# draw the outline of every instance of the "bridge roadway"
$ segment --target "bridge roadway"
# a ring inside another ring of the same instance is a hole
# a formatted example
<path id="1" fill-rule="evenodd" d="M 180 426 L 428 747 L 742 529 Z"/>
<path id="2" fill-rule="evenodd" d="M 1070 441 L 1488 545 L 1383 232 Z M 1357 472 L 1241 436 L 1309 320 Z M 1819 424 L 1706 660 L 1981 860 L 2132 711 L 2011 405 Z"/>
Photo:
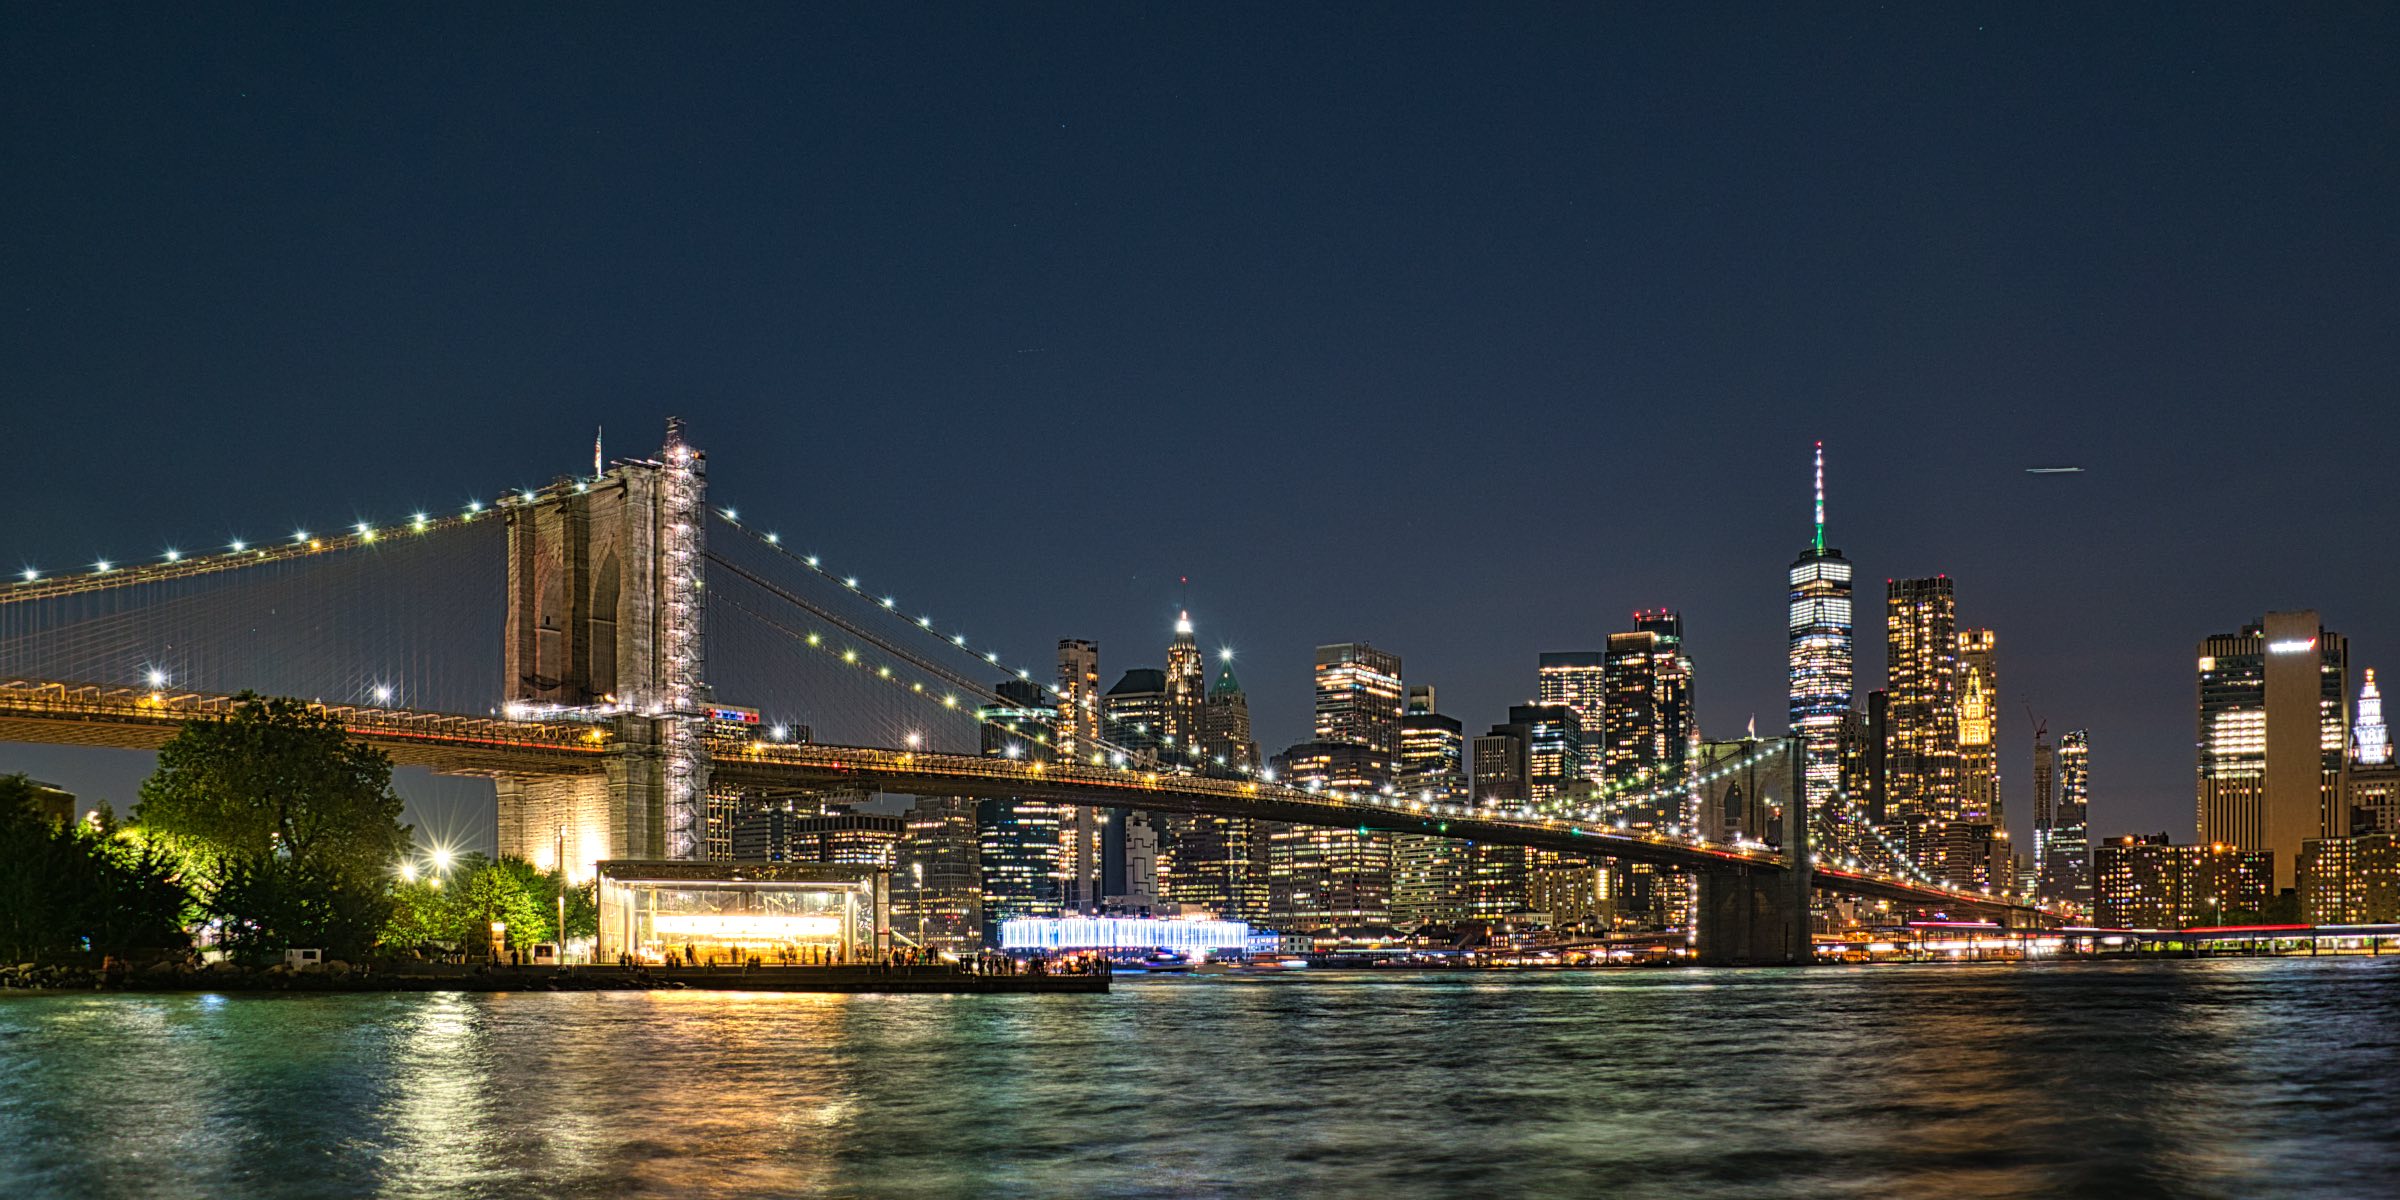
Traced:
<path id="1" fill-rule="evenodd" d="M 1761 846 L 1716 844 L 1610 829 L 1555 816 L 1520 819 L 1456 811 L 1401 798 L 1326 795 L 1269 783 L 1059 763 L 806 743 L 790 744 L 712 738 L 712 781 L 750 788 L 847 787 L 901 794 L 1009 798 L 1438 836 L 1653 863 L 1703 873 L 1748 874 L 1785 870 L 1783 857 Z M 580 722 L 511 720 L 374 707 L 315 704 L 354 735 L 390 754 L 394 762 L 460 775 L 587 775 L 601 773 L 612 740 L 604 726 Z M 0 740 L 155 750 L 185 721 L 230 712 L 235 698 L 219 694 L 29 680 L 0 681 Z M 1811 871 L 1811 884 L 1821 890 L 2024 923 L 2044 919 L 2038 910 L 1983 894 L 1916 884 L 1892 877 L 1818 864 Z"/>

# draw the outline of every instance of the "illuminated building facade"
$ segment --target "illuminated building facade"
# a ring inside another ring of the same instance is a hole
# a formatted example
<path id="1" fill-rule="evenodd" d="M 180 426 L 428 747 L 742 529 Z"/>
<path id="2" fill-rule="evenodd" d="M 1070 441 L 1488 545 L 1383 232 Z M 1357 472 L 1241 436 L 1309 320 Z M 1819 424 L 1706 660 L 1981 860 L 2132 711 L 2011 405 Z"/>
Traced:
<path id="1" fill-rule="evenodd" d="M 1195 640 L 1194 626 L 1187 611 L 1179 613 L 1169 649 L 1163 691 L 1164 760 L 1171 766 L 1188 766 L 1201 770 L 1202 716 L 1207 690 L 1206 664 Z"/>
<path id="2" fill-rule="evenodd" d="M 2129 836 L 2107 839 L 2093 848 L 2093 923 L 2104 928 L 2169 929 L 2258 920 L 2273 896 L 2271 855 L 2264 851 L 2247 851 L 2223 844 L 2175 846 L 2165 833 L 2141 837 Z"/>
<path id="3" fill-rule="evenodd" d="M 1260 821 L 1226 816 L 1170 815 L 1159 818 L 1160 891 L 1164 898 L 1187 909 L 1243 920 L 1264 921 L 1268 918 L 1268 854 L 1265 825 Z M 1227 656 L 1200 712 L 1200 742 L 1209 774 L 1243 777 L 1257 768 L 1257 749 L 1252 739 L 1247 700 Z"/>
<path id="4" fill-rule="evenodd" d="M 1967 629 L 1958 631 L 1958 689 L 1956 706 L 1960 763 L 1960 814 L 1965 821 L 1999 824 L 2002 818 L 2001 785 L 1998 750 L 1999 698 L 1996 667 L 1996 634 L 1990 629 Z"/>
<path id="5" fill-rule="evenodd" d="M 1393 836 L 1394 875 L 1392 908 L 1395 923 L 1405 928 L 1427 925 L 1451 926 L 1470 917 L 1465 886 L 1471 870 L 1469 846 L 1457 840 L 1427 835 L 1397 834 Z M 1402 719 L 1400 769 L 1397 785 L 1403 795 L 1430 804 L 1464 804 L 1469 796 L 1466 740 L 1461 722 L 1435 711 L 1435 691 L 1428 685 L 1408 688 L 1407 711 Z"/>
<path id="6" fill-rule="evenodd" d="M 2316 925 L 2386 923 L 2400 922 L 2400 835 L 2381 832 L 2341 838 L 2304 840 L 2296 867 L 2302 921 Z"/>
<path id="7" fill-rule="evenodd" d="M 1218 673 L 1208 692 L 1200 713 L 1199 738 L 1201 750 L 1211 772 L 1228 771 L 1237 776 L 1254 772 L 1260 763 L 1246 695 L 1233 670 L 1231 651 L 1223 652 Z"/>
<path id="8" fill-rule="evenodd" d="M 1604 726 L 1583 725 L 1584 740 L 1605 759 L 1601 778 L 1618 785 L 1681 766 L 1688 757 L 1696 730 L 1693 708 L 1691 660 L 1683 650 L 1681 616 L 1668 610 L 1635 612 L 1635 630 L 1609 635 L 1604 656 Z"/>
<path id="9" fill-rule="evenodd" d="M 2062 735 L 2056 752 L 2056 801 L 2043 864 L 2048 874 L 2042 881 L 2041 894 L 2052 899 L 2090 904 L 2092 871 L 2089 836 L 2090 746 L 2088 730 L 2075 730 Z"/>
<path id="10" fill-rule="evenodd" d="M 1167 674 L 1156 668 L 1137 668 L 1126 671 L 1101 699 L 1104 738 L 1111 744 L 1149 762 L 1161 762 L 1168 730 L 1167 705 Z"/>
<path id="11" fill-rule="evenodd" d="M 1393 765 L 1398 759 L 1400 719 L 1405 712 L 1400 656 L 1381 651 L 1363 642 L 1318 646 L 1315 657 L 1315 740 L 1324 743 L 1348 743 L 1367 747 Z M 1388 776 L 1378 781 L 1378 786 L 1391 781 Z"/>
<path id="12" fill-rule="evenodd" d="M 2384 719 L 2382 701 L 2374 670 L 2369 668 L 2363 671 L 2363 682 L 2358 698 L 2351 745 L 2351 764 L 2355 767 L 2390 766 L 2394 764 L 2394 755 L 2387 724 Z"/>
<path id="13" fill-rule="evenodd" d="M 1068 806 L 1014 798 L 981 799 L 977 819 L 983 912 L 988 934 L 995 934 L 998 922 L 1013 916 L 1057 916 L 1065 903 L 1073 827 L 1061 828 Z M 986 755 L 1019 759 L 1046 760 L 1050 754 L 1048 729 L 1057 716 L 1038 686 L 1013 679 L 997 686 L 1001 701 L 980 710 L 982 749 Z"/>
<path id="14" fill-rule="evenodd" d="M 2400 834 L 2400 761 L 2396 763 L 2383 713 L 2382 701 L 2373 669 L 2366 670 L 2358 699 L 2352 737 L 2349 773 L 2349 800 L 2354 828 Z"/>
<path id="15" fill-rule="evenodd" d="M 1852 565 L 1826 543 L 1824 464 L 1822 442 L 1817 443 L 1815 459 L 1815 523 L 1812 543 L 1792 564 L 1789 574 L 1789 719 L 1791 732 L 1803 739 L 1804 773 L 1812 810 L 1827 804 L 1841 781 L 1841 739 L 1843 723 L 1852 706 L 1853 682 Z"/>
<path id="16" fill-rule="evenodd" d="M 1269 826 L 1269 902 L 1273 920 L 1282 932 L 1308 933 L 1392 925 L 1392 835 L 1352 829 L 1277 823 Z M 1394 780 L 1396 757 L 1359 743 L 1318 741 L 1295 745 L 1276 758 L 1272 766 L 1279 780 L 1293 786 L 1342 791 L 1376 792 Z"/>
<path id="17" fill-rule="evenodd" d="M 1250 930 L 1248 924 L 1238 921 L 1112 917 L 1104 918 L 1014 918 L 1003 925 L 999 946 L 1007 951 L 1040 952 L 1084 950 L 1160 950 L 1190 955 L 1201 955 L 1246 950 Z"/>
<path id="18" fill-rule="evenodd" d="M 731 834 L 734 862 L 810 862 L 865 866 L 891 871 L 896 862 L 905 824 L 900 817 L 838 809 L 819 812 L 814 804 L 788 801 L 745 807 Z"/>
<path id="19" fill-rule="evenodd" d="M 1548 810 L 1562 806 L 1570 790 L 1584 781 L 1584 747 L 1581 723 L 1572 709 L 1555 705 L 1514 705 L 1509 708 L 1507 728 L 1522 730 L 1525 743 L 1527 798 L 1534 808 Z"/>
<path id="20" fill-rule="evenodd" d="M 606 963 L 625 956 L 656 965 L 671 955 L 706 963 L 737 963 L 754 957 L 770 962 L 800 961 L 842 963 L 872 960 L 888 948 L 881 932 L 888 928 L 887 873 L 868 867 L 789 863 L 729 864 L 686 861 L 610 861 L 597 863 L 599 924 L 595 960 Z"/>
<path id="21" fill-rule="evenodd" d="M 2201 840 L 2273 852 L 2278 890 L 2296 885 L 2296 857 L 2304 840 L 2342 837 L 2349 833 L 2347 639 L 2323 628 L 2315 611 L 2272 613 L 2236 634 L 2209 637 L 2198 646 L 2198 824 Z"/>
<path id="22" fill-rule="evenodd" d="M 1889 581 L 1887 585 L 1887 661 L 1889 671 L 1885 797 L 1887 817 L 1900 831 L 1907 851 L 1919 867 L 1943 879 L 1956 877 L 1942 860 L 1944 827 L 1960 818 L 1960 762 L 1957 712 L 1958 648 L 1953 587 L 1947 576 Z"/>
<path id="23" fill-rule="evenodd" d="M 1607 766 L 1606 754 L 1599 752 L 1605 721 L 1607 698 L 1607 656 L 1605 651 L 1558 651 L 1539 654 L 1537 702 L 1544 705 L 1565 706 L 1577 715 L 1591 752 L 1585 755 L 1585 778 L 1601 783 Z"/>
<path id="24" fill-rule="evenodd" d="M 906 933 L 916 944 L 960 954 L 972 953 L 983 942 L 982 889 L 976 801 L 953 797 L 919 797 L 905 815 L 899 858 L 893 872 L 894 929 Z"/>

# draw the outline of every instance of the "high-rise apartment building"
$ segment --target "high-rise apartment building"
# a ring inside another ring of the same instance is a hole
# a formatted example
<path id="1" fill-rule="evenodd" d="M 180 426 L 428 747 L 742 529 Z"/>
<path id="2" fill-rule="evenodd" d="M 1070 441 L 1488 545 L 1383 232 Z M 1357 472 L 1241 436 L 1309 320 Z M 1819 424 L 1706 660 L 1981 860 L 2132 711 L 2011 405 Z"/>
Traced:
<path id="1" fill-rule="evenodd" d="M 1889 674 L 1887 724 L 1886 811 L 1919 868 L 1944 875 L 1943 851 L 1945 826 L 1960 819 L 1960 763 L 1957 710 L 1958 649 L 1953 584 L 1946 576 L 1888 581 L 1887 588 L 1887 659 Z"/>
<path id="2" fill-rule="evenodd" d="M 1538 664 L 1538 703 L 1563 706 L 1576 712 L 1590 752 L 1585 755 L 1585 775 L 1595 783 L 1603 781 L 1607 758 L 1600 750 L 1605 717 L 1607 680 L 1606 653 L 1602 651 L 1557 651 L 1541 653 Z"/>
<path id="3" fill-rule="evenodd" d="M 1315 656 L 1315 741 L 1363 745 L 1396 765 L 1399 749 L 1399 728 L 1405 702 L 1400 658 L 1361 642 L 1319 646 Z M 1377 786 L 1391 781 L 1388 777 L 1377 781 Z"/>
<path id="4" fill-rule="evenodd" d="M 1681 621 L 1676 613 L 1661 610 L 1634 613 L 1635 630 L 1608 635 L 1604 670 L 1605 726 L 1584 728 L 1588 739 L 1598 744 L 1605 761 L 1603 777 L 1614 784 L 1680 767 L 1689 755 L 1694 732 L 1691 659 L 1683 652 Z"/>
<path id="5" fill-rule="evenodd" d="M 2107 839 L 2094 848 L 2093 923 L 2105 928 L 2169 929 L 2258 919 L 2272 897 L 2272 869 L 2267 852 L 2241 850 L 2223 843 L 2175 847 L 2166 833 L 2143 837 L 2129 836 Z"/>
<path id="6" fill-rule="evenodd" d="M 1792 564 L 1789 574 L 1789 715 L 1791 731 L 1802 739 L 1804 780 L 1812 810 L 1827 803 L 1841 782 L 1841 739 L 1843 723 L 1852 706 L 1853 668 L 1852 565 L 1826 543 L 1824 464 L 1822 442 L 1818 442 L 1815 457 L 1815 522 L 1812 543 Z"/>
<path id="7" fill-rule="evenodd" d="M 2295 886 L 2296 857 L 2306 839 L 2344 837 L 2349 832 L 2347 646 L 2345 637 L 2323 628 L 2317 612 L 2272 612 L 2235 634 L 2210 636 L 2198 646 L 2198 822 L 2201 841 L 2273 852 L 2277 890 Z"/>

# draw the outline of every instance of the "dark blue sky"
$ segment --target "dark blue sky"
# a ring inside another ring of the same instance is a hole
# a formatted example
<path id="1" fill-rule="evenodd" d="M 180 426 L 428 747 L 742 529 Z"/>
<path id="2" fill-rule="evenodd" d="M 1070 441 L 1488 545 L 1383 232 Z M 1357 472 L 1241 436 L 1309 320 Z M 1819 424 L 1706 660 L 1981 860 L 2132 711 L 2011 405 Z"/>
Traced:
<path id="1" fill-rule="evenodd" d="M 2000 630 L 2007 796 L 2021 827 L 2030 812 L 2022 704 L 2093 734 L 2096 827 L 2190 832 L 2193 643 L 2275 607 L 2318 606 L 2366 665 L 2400 662 L 2390 449 L 2400 426 L 2400 11 L 2384 5 L 1344 9 L 995 6 L 921 16 L 782 10 L 117 12 L 22 3 L 0 10 L 0 369 L 14 473 L 0 553 L 48 566 L 451 502 L 574 469 L 599 423 L 631 453 L 677 411 L 712 458 L 713 495 L 1039 662 L 1057 636 L 1097 636 L 1106 673 L 1160 662 L 1182 574 L 1204 639 L 1236 645 L 1268 749 L 1303 736 L 1311 645 L 1371 639 L 1478 729 L 1531 691 L 1537 651 L 1595 646 L 1638 605 L 1686 611 L 1708 732 L 1783 725 L 1783 569 L 1807 538 L 1807 446 L 1828 443 L 1833 537 L 1862 573 L 1862 681 L 1881 681 L 1881 579 L 1947 571 L 1966 621 Z M 8 760 L 123 801 L 140 764 L 14 746 Z M 2025 466 L 2065 461 L 2089 474 L 2036 479 Z"/>

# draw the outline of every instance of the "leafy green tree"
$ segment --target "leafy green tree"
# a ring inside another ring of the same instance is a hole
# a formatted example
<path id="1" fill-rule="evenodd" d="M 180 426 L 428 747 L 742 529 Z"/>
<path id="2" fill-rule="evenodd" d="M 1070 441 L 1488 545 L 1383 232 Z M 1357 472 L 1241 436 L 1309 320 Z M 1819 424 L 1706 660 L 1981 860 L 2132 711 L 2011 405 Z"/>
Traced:
<path id="1" fill-rule="evenodd" d="M 204 855 L 251 863 L 279 857 L 322 877 L 358 882 L 380 879 L 408 845 L 408 830 L 398 822 L 404 804 L 391 785 L 391 762 L 382 751 L 350 739 L 340 722 L 298 701 L 244 694 L 228 716 L 187 722 L 160 751 L 156 771 L 142 784 L 135 818 L 146 829 Z"/>
<path id="2" fill-rule="evenodd" d="M 463 857 L 445 880 L 428 876 L 393 887 L 391 916 L 381 932 L 384 945 L 395 948 L 411 948 L 429 943 L 453 946 L 474 955 L 490 946 L 492 921 L 505 923 L 504 944 L 514 949 L 554 940 L 563 876 L 557 872 L 543 873 L 522 858 L 504 857 L 494 860 L 478 854 Z M 584 937 L 597 932 L 596 898 L 592 888 L 566 888 L 568 929 Z"/>
<path id="3" fill-rule="evenodd" d="M 145 835 L 182 853 L 208 913 L 217 921 L 228 949 L 245 960 L 261 960 L 288 946 L 320 946 L 337 957 L 354 957 L 369 948 L 390 917 L 388 872 L 408 843 L 409 833 L 398 821 L 403 802 L 391 786 L 391 761 L 380 751 L 349 738 L 340 723 L 298 701 L 244 694 L 227 716 L 187 722 L 161 751 L 156 771 L 144 782 L 135 815 Z"/>
<path id="4" fill-rule="evenodd" d="M 105 817 L 94 825 L 55 823 L 40 816 L 34 786 L 22 775 L 0 776 L 0 951 L 12 961 L 85 953 L 187 948 L 192 904 L 173 856 L 124 835 Z"/>

